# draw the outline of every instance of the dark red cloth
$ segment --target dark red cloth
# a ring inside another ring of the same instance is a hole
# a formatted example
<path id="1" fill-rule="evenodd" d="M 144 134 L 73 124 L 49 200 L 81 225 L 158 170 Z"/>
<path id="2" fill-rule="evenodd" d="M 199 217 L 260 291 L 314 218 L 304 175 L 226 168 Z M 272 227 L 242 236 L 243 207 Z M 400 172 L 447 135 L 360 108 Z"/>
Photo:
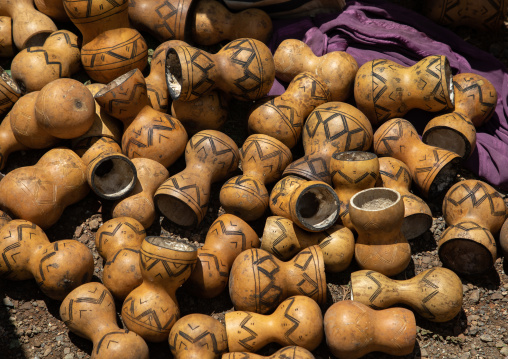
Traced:
<path id="1" fill-rule="evenodd" d="M 381 58 L 388 59 L 405 66 L 411 66 L 426 56 L 435 55 L 446 55 L 455 74 L 460 73 L 476 73 L 488 79 L 498 91 L 498 101 L 495 113 L 487 124 L 478 129 L 476 149 L 469 160 L 465 163 L 466 167 L 492 184 L 508 190 L 508 100 L 508 73 L 503 64 L 493 56 L 466 42 L 453 32 L 438 25 L 422 15 L 396 5 L 376 0 L 348 1 L 343 12 L 334 16 L 326 15 L 292 21 L 274 21 L 274 35 L 270 44 L 273 52 L 284 39 L 293 38 L 304 40 L 318 57 L 333 51 L 346 51 L 354 57 L 360 66 L 368 61 Z M 412 109 L 405 117 L 421 131 L 434 114 Z M 284 92 L 284 85 L 276 81 L 269 95 L 277 95 Z"/>

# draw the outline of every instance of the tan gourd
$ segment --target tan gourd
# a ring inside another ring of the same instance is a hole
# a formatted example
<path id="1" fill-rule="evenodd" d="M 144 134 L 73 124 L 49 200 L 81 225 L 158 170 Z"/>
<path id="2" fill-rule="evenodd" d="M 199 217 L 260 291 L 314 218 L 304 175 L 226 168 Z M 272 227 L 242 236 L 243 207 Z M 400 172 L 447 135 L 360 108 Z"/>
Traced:
<path id="1" fill-rule="evenodd" d="M 190 314 L 179 319 L 172 328 L 169 337 L 169 346 L 174 359 L 191 359 L 195 358 L 206 359 L 219 359 L 222 353 L 226 352 L 228 348 L 226 329 L 222 323 L 210 316 L 202 314 Z"/>
<path id="2" fill-rule="evenodd" d="M 156 218 L 155 206 L 153 200 L 154 193 L 163 182 L 167 180 L 169 176 L 169 171 L 161 164 L 148 158 L 134 158 L 132 162 L 136 169 L 137 177 L 134 188 L 127 197 L 113 204 L 112 213 L 112 218 L 123 217 L 128 217 L 133 218 L 140 222 L 145 229 L 150 227 L 154 222 Z"/>
<path id="3" fill-rule="evenodd" d="M 446 149 L 456 153 L 464 159 L 469 158 L 476 145 L 476 132 L 475 127 L 479 127 L 488 121 L 493 115 L 497 102 L 497 92 L 493 85 L 486 79 L 480 75 L 468 73 L 464 73 L 453 76 L 453 81 L 455 97 L 455 108 L 453 112 L 436 117 L 427 124 L 422 135 L 422 140 L 424 143 Z"/>
<path id="4" fill-rule="evenodd" d="M 15 137 L 11 127 L 10 114 L 9 112 L 5 117 L 0 124 L 0 171 L 5 167 L 9 154 L 13 152 L 28 149 L 28 147 L 17 141 L 16 137 Z"/>
<path id="5" fill-rule="evenodd" d="M 64 300 L 60 306 L 60 316 L 67 327 L 74 333 L 81 337 L 92 340 L 93 346 L 91 357 L 93 359 L 149 359 L 149 350 L 147 345 L 144 340 L 135 333 L 125 329 L 121 329 L 117 324 L 115 305 L 114 298 L 105 286 L 100 283 L 92 282 L 81 286 L 72 291 Z"/>
<path id="6" fill-rule="evenodd" d="M 408 166 L 401 161 L 391 157 L 381 157 L 379 160 L 379 177 L 377 183 L 380 186 L 393 189 L 400 193 L 404 204 L 404 220 L 402 226 L 402 232 L 406 239 L 410 240 L 418 237 L 431 228 L 433 220 L 432 212 L 426 202 L 409 191 L 412 181 L 412 177 Z"/>
<path id="7" fill-rule="evenodd" d="M 373 125 L 378 125 L 390 119 L 403 116 L 410 110 L 416 108 L 431 112 L 454 109 L 454 94 L 451 67 L 445 55 L 435 55 L 426 57 L 410 67 L 404 67 L 390 60 L 380 59 L 367 62 L 361 66 L 356 75 L 354 90 L 354 96 L 358 109 L 364 113 Z"/>
<path id="8" fill-rule="evenodd" d="M 180 312 L 175 294 L 177 289 L 188 279 L 195 265 L 197 257 L 196 248 L 186 242 L 160 237 L 146 237 L 141 244 L 140 255 L 140 266 L 143 283 L 129 294 L 122 305 L 122 318 L 127 328 L 135 332 L 149 342 L 161 342 L 168 339 L 171 328 L 180 317 Z"/>
<path id="9" fill-rule="evenodd" d="M 190 35 L 190 27 L 187 21 L 191 12 L 190 10 L 193 0 L 185 0 L 176 2 L 172 2 L 164 0 L 129 0 L 129 18 L 134 27 L 148 32 L 155 37 L 161 42 L 169 40 L 186 40 Z"/>
<path id="10" fill-rule="evenodd" d="M 301 295 L 308 296 L 321 305 L 325 303 L 327 290 L 322 251 L 319 246 L 315 245 L 302 250 L 288 262 L 283 262 L 275 258 L 272 254 L 261 249 L 254 248 L 243 252 L 236 258 L 231 269 L 229 281 L 229 292 L 231 300 L 236 310 L 244 310 L 264 314 L 272 311 L 285 299 L 293 295 Z"/>
<path id="11" fill-rule="evenodd" d="M 166 73 L 169 91 L 173 100 L 190 101 L 196 99 L 217 88 L 237 99 L 245 101 L 253 101 L 263 97 L 269 92 L 274 80 L 274 65 L 271 53 L 267 46 L 258 40 L 243 38 L 232 41 L 224 46 L 217 54 L 211 54 L 192 46 L 177 46 L 168 50 L 166 61 Z"/>
<path id="12" fill-rule="evenodd" d="M 63 6 L 69 18 L 79 30 L 82 34 L 83 38 L 83 45 L 87 44 L 95 38 L 106 31 L 121 28 L 129 28 L 129 23 L 127 11 L 128 5 L 127 0 L 119 0 L 112 2 L 100 0 L 96 0 L 91 2 L 83 2 L 72 0 L 63 0 Z"/>
<path id="13" fill-rule="evenodd" d="M 331 96 L 327 86 L 320 77 L 310 72 L 304 72 L 299 74 L 292 80 L 284 94 L 267 100 L 264 99 L 257 103 L 249 115 L 248 124 L 250 133 L 257 133 L 269 135 L 277 139 L 292 149 L 300 139 L 304 122 L 310 113 L 318 106 L 327 102 L 331 101 Z"/>
<path id="14" fill-rule="evenodd" d="M 81 66 L 80 50 L 77 36 L 71 32 L 66 30 L 61 30 L 51 33 L 42 46 L 38 46 L 30 47 L 19 52 L 12 61 L 11 66 L 11 71 L 13 79 L 28 92 L 39 91 L 47 84 L 59 78 L 68 78 L 78 71 Z"/>
<path id="15" fill-rule="evenodd" d="M 505 257 L 508 252 L 508 220 L 505 220 L 500 232 L 499 239 L 500 245 L 504 255 L 505 255 Z"/>
<path id="16" fill-rule="evenodd" d="M 194 295 L 206 298 L 212 298 L 218 296 L 227 286 L 231 267 L 236 257 L 242 252 L 251 248 L 257 248 L 260 244 L 259 239 L 255 231 L 245 222 L 241 219 L 231 214 L 225 214 L 218 217 L 210 227 L 207 233 L 203 247 L 198 249 L 198 259 L 195 267 L 186 285 L 188 290 Z"/>
<path id="17" fill-rule="evenodd" d="M 279 350 L 273 354 L 269 356 L 263 356 L 246 352 L 227 353 L 223 355 L 221 359 L 315 359 L 311 352 L 304 348 L 296 346 L 288 346 Z"/>
<path id="18" fill-rule="evenodd" d="M 374 271 L 364 270 L 351 273 L 351 283 L 352 299 L 356 301 L 369 306 L 374 309 L 380 309 L 387 308 L 396 304 L 404 304 L 409 306 L 420 315 L 433 322 L 445 322 L 451 320 L 461 311 L 463 299 L 463 290 L 461 280 L 455 273 L 448 269 L 440 267 L 435 267 L 422 272 L 413 278 L 405 280 L 394 280 Z"/>
<path id="19" fill-rule="evenodd" d="M 225 320 L 229 351 L 234 352 L 242 351 L 253 352 L 257 351 L 269 343 L 275 342 L 281 345 L 297 345 L 308 350 L 313 350 L 318 347 L 323 338 L 323 319 L 320 307 L 313 299 L 300 295 L 295 295 L 281 302 L 272 315 L 264 315 L 246 311 L 235 311 L 226 313 Z"/>
<path id="20" fill-rule="evenodd" d="M 344 152 L 337 152 L 333 154 L 330 163 L 330 170 L 333 184 L 340 202 L 340 219 L 343 225 L 352 230 L 355 230 L 350 218 L 349 211 L 349 203 L 352 196 L 362 190 L 374 187 L 379 176 L 379 161 L 376 155 L 370 152 L 356 151 L 348 151 Z"/>
<path id="21" fill-rule="evenodd" d="M 64 7 L 69 17 L 83 35 L 83 46 L 81 52 L 81 60 L 84 68 L 88 75 L 94 80 L 101 83 L 108 83 L 129 71 L 138 68 L 141 72 L 147 64 L 148 50 L 146 42 L 138 31 L 130 28 L 127 10 L 128 5 L 127 0 L 112 1 L 104 0 L 99 0 L 87 2 L 80 2 L 72 0 L 63 0 Z"/>
<path id="22" fill-rule="evenodd" d="M 58 143 L 60 139 L 48 134 L 42 127 L 36 119 L 35 110 L 35 105 L 39 92 L 37 91 L 26 94 L 17 101 L 9 114 L 12 132 L 18 142 L 24 146 L 35 149 L 40 149 L 52 146 Z"/>
<path id="23" fill-rule="evenodd" d="M 379 127 L 374 135 L 374 152 L 379 156 L 387 156 L 395 158 L 405 163 L 409 168 L 415 184 L 421 193 L 426 198 L 437 198 L 442 195 L 455 179 L 460 161 L 460 157 L 455 153 L 442 149 L 424 144 L 420 139 L 416 130 L 410 122 L 401 118 L 397 118 L 388 121 Z"/>
<path id="24" fill-rule="evenodd" d="M 147 89 L 144 77 L 139 69 L 134 69 L 122 75 L 111 82 L 94 95 L 95 100 L 104 110 L 109 115 L 121 121 L 124 125 L 124 130 L 128 127 L 144 107 L 150 105 L 147 93 Z"/>
<path id="25" fill-rule="evenodd" d="M 155 110 L 168 113 L 170 104 L 169 99 L 169 93 L 166 80 L 166 54 L 169 48 L 180 45 L 186 45 L 185 42 L 177 40 L 171 40 L 163 43 L 154 50 L 150 64 L 150 73 L 145 79 L 148 97 L 151 105 Z M 173 116 L 178 118 L 182 121 L 179 117 L 173 114 Z"/>
<path id="26" fill-rule="evenodd" d="M 1 116 L 8 112 L 22 95 L 24 92 L 19 86 L 4 69 L 0 66 L 0 116 Z"/>
<path id="27" fill-rule="evenodd" d="M 64 8 L 63 1 L 61 0 L 35 0 L 35 5 L 39 11 L 47 15 L 51 18 L 58 21 L 63 22 L 69 21 L 69 18 Z"/>
<path id="28" fill-rule="evenodd" d="M 339 199 L 331 186 L 319 181 L 308 181 L 296 176 L 288 176 L 277 182 L 270 194 L 269 205 L 272 213 L 289 219 L 302 229 L 311 232 L 318 232 L 323 231 L 333 226 L 339 216 Z"/>
<path id="29" fill-rule="evenodd" d="M 355 59 L 347 53 L 342 51 L 334 51 L 319 57 L 314 54 L 309 46 L 300 40 L 292 39 L 288 39 L 280 43 L 274 55 L 275 69 L 277 78 L 285 82 L 290 82 L 299 74 L 306 71 L 311 72 L 320 77 L 328 88 L 331 95 L 331 101 L 344 101 L 349 98 L 352 93 L 355 77 L 358 70 L 358 65 Z"/>
<path id="30" fill-rule="evenodd" d="M 225 40 L 234 40 L 240 38 L 251 38 L 267 43 L 272 33 L 272 22 L 270 17 L 267 13 L 260 9 L 252 8 L 233 14 L 219 2 L 214 0 L 198 0 L 193 12 L 192 31 L 192 38 L 198 45 L 213 45 Z"/>
<path id="31" fill-rule="evenodd" d="M 130 125 L 125 130 L 122 139 L 122 147 L 123 153 L 131 159 L 141 157 L 151 159 L 160 163 L 165 167 L 168 167 L 176 161 L 184 152 L 188 137 L 183 125 L 177 119 L 167 114 L 155 110 L 149 106 L 145 106 L 137 115 Z"/>
<path id="32" fill-rule="evenodd" d="M 89 89 L 77 80 L 71 79 L 58 79 L 49 83 L 43 87 L 36 98 L 35 107 L 35 117 L 38 123 L 44 131 L 53 136 L 64 139 L 70 139 L 78 137 L 86 133 L 92 127 L 95 117 L 95 103 L 92 95 Z"/>
<path id="33" fill-rule="evenodd" d="M 351 198 L 349 207 L 350 219 L 358 234 L 355 249 L 355 259 L 361 268 L 374 270 L 388 276 L 392 276 L 401 273 L 408 265 L 411 259 L 411 248 L 401 230 L 404 214 L 404 205 L 400 195 L 397 191 L 386 188 L 370 188 L 357 193 Z"/>
<path id="34" fill-rule="evenodd" d="M 463 0 L 458 0 L 452 3 L 444 0 L 431 0 L 423 3 L 423 13 L 436 22 L 442 25 L 455 27 L 460 26 L 466 26 L 485 31 L 494 32 L 499 31 L 502 27 L 506 18 L 508 7 L 508 2 L 504 1 L 499 1 L 477 0 L 473 1 Z"/>
<path id="35" fill-rule="evenodd" d="M 122 154 L 118 142 L 121 137 L 120 123 L 102 111 L 99 105 L 95 101 L 95 109 L 96 111 L 93 124 L 87 133 L 73 141 L 73 150 L 80 156 L 87 167 L 87 181 L 93 191 L 99 196 L 105 199 L 112 200 L 126 196 L 134 188 L 136 177 L 136 169 L 131 160 Z M 106 86 L 101 84 L 91 84 L 86 86 L 93 95 Z"/>
<path id="36" fill-rule="evenodd" d="M 0 57 L 5 57 L 9 58 L 13 56 L 15 52 L 15 48 L 13 43 L 12 28 L 12 19 L 7 16 L 0 16 Z"/>
<path id="37" fill-rule="evenodd" d="M 403 308 L 393 308 L 376 311 L 363 304 L 353 301 L 341 301 L 333 304 L 326 312 L 324 316 L 324 330 L 328 347 L 333 355 L 340 359 L 354 359 L 359 358 L 371 352 L 377 351 L 397 356 L 407 355 L 413 352 L 416 340 L 416 321 L 414 315 L 410 310 Z"/>
<path id="38" fill-rule="evenodd" d="M 226 121 L 228 116 L 228 105 L 229 100 L 228 96 L 221 91 L 217 90 L 213 90 L 204 95 L 192 101 L 186 101 L 178 100 L 172 101 L 171 108 L 171 114 L 181 122 L 190 136 L 200 131 L 207 130 L 220 130 Z"/>
<path id="39" fill-rule="evenodd" d="M 496 190 L 487 183 L 477 180 L 466 180 L 457 183 L 449 189 L 443 201 L 442 213 L 448 227 L 442 234 L 438 244 L 438 253 L 443 265 L 460 274 L 480 274 L 491 269 L 497 257 L 497 248 L 495 239 L 505 220 L 507 211 L 503 198 Z"/>
<path id="40" fill-rule="evenodd" d="M 283 217 L 272 216 L 267 218 L 263 234 L 261 245 L 261 249 L 273 254 L 279 259 L 283 261 L 288 261 L 296 254 L 303 249 L 313 245 L 319 245 L 323 253 L 323 258 L 326 272 L 339 272 L 345 270 L 350 264 L 354 254 L 355 241 L 353 233 L 346 227 L 339 225 L 335 225 L 324 231 L 316 233 L 311 233 L 302 230 L 290 220 Z"/>
<path id="41" fill-rule="evenodd" d="M 86 179 L 86 166 L 76 153 L 68 149 L 60 148 L 51 150 L 44 154 L 34 166 L 21 167 L 11 171 L 0 182 L 0 208 L 11 213 L 16 217 L 22 218 L 30 221 L 45 229 L 50 227 L 57 222 L 66 207 L 83 199 L 90 192 Z"/>
<path id="42" fill-rule="evenodd" d="M 117 300 L 124 300 L 129 293 L 142 283 L 141 272 L 139 266 L 139 250 L 142 242 L 147 235 L 142 225 L 134 219 L 126 217 L 118 217 L 105 222 L 95 233 L 95 244 L 98 252 L 104 260 L 104 265 L 102 279 L 103 283 Z"/>
<path id="43" fill-rule="evenodd" d="M 18 50 L 22 50 L 28 47 L 35 46 L 41 46 L 44 42 L 47 36 L 53 32 L 58 30 L 53 21 L 46 15 L 38 11 L 34 7 L 33 0 L 4 0 L 0 5 L 0 15 L 4 16 L 8 16 L 12 18 L 12 31 L 14 43 Z"/>
<path id="44" fill-rule="evenodd" d="M 354 107 L 346 103 L 338 102 L 329 102 L 317 107 L 308 117 L 303 129 L 302 140 L 305 152 L 305 156 L 290 164 L 284 172 L 284 176 L 289 175 L 299 176 L 309 180 L 320 181 L 331 184 L 331 176 L 329 170 L 330 160 L 334 152 L 355 151 L 366 151 L 372 146 L 372 127 L 367 117 Z"/>
<path id="45" fill-rule="evenodd" d="M 292 161 L 292 155 L 288 147 L 276 139 L 267 135 L 259 134 L 248 136 L 240 150 L 240 157 L 242 165 L 243 175 L 237 176 L 230 179 L 222 186 L 220 193 L 220 202 L 225 211 L 235 215 L 247 221 L 259 219 L 264 213 L 268 207 L 269 194 L 266 185 L 279 179 L 287 165 Z"/>
<path id="46" fill-rule="evenodd" d="M 94 265 L 92 253 L 85 245 L 75 240 L 61 240 L 51 243 L 41 228 L 34 223 L 24 220 L 12 220 L 4 225 L 0 230 L 1 237 L 0 250 L 3 254 L 0 258 L 0 277 L 11 280 L 25 280 L 34 278 L 41 291 L 50 298 L 57 300 L 63 300 L 65 296 L 75 288 L 91 280 L 93 273 Z"/>
<path id="47" fill-rule="evenodd" d="M 170 220 L 182 226 L 197 226 L 202 220 L 207 212 L 210 193 L 211 184 L 226 178 L 237 169 L 239 158 L 239 150 L 234 141 L 226 135 L 217 131 L 207 130 L 199 132 L 190 138 L 185 149 L 185 156 L 186 166 L 185 170 L 171 177 L 158 188 L 154 196 L 154 201 L 159 211 Z"/>

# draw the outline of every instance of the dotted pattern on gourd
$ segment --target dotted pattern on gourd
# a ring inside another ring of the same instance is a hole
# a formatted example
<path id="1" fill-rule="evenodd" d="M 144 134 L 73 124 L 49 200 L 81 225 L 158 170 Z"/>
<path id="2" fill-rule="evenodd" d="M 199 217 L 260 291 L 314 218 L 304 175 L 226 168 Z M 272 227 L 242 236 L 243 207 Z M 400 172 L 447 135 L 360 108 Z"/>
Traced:
<path id="1" fill-rule="evenodd" d="M 289 325 L 289 327 L 284 333 L 284 337 L 287 343 L 289 343 L 293 345 L 297 345 L 301 342 L 303 338 L 301 337 L 296 338 L 292 339 L 292 334 L 297 330 L 300 324 L 299 320 L 298 320 L 290 315 L 289 312 L 295 301 L 295 297 L 291 297 L 283 304 L 287 306 L 284 312 L 284 317 L 282 325 L 283 328 Z"/>
<path id="2" fill-rule="evenodd" d="M 287 162 L 291 160 L 292 156 L 290 152 L 280 145 L 278 141 L 275 141 L 268 137 L 260 138 L 258 137 L 254 139 L 252 137 L 247 139 L 247 142 L 240 149 L 240 158 L 245 168 L 245 163 L 253 159 L 256 163 L 258 158 L 262 162 L 266 161 L 271 162 L 273 158 L 277 158 L 277 161 L 275 165 L 271 164 L 269 166 L 255 165 L 259 168 L 263 168 L 263 173 L 266 173 L 265 177 L 272 177 L 274 176 L 279 177 L 284 169 Z M 270 170 L 265 172 L 268 166 Z M 262 147 L 267 147 L 264 151 Z"/>
<path id="3" fill-rule="evenodd" d="M 388 156 L 400 159 L 399 154 L 404 154 L 405 148 L 403 137 L 414 137 L 421 141 L 413 126 L 403 119 L 399 119 L 394 121 L 391 125 L 387 127 L 383 133 L 379 136 L 380 140 L 374 144 L 374 152 L 380 156 Z M 430 166 L 428 165 L 421 167 L 416 166 L 413 176 L 414 180 L 420 188 L 427 188 L 428 186 L 427 182 L 434 178 L 434 172 L 440 170 L 442 167 L 442 163 L 446 163 L 448 158 L 456 156 L 453 152 L 442 150 L 436 147 L 432 151 L 433 164 Z M 429 163 L 426 154 L 421 157 L 415 159 L 419 162 Z M 408 127 L 409 133 L 405 133 L 403 129 L 404 126 Z"/>
<path id="4" fill-rule="evenodd" d="M 102 248 L 107 242 L 111 240 L 115 242 L 117 241 L 115 238 L 118 232 L 122 232 L 131 231 L 138 235 L 143 235 L 147 233 L 144 229 L 140 230 L 137 230 L 136 227 L 127 221 L 118 223 L 112 231 L 101 231 L 98 239 L 96 243 L 98 243 L 97 248 L 98 252 L 102 252 Z"/>
<path id="5" fill-rule="evenodd" d="M 81 50 L 81 56 L 83 67 L 87 72 L 100 72 L 105 71 L 110 72 L 114 70 L 119 70 L 123 68 L 146 58 L 146 44 L 141 34 L 137 32 L 133 32 L 133 36 L 130 38 L 111 47 L 90 49 L 83 47 Z"/>
<path id="6" fill-rule="evenodd" d="M 273 254 L 274 253 L 277 258 L 282 259 L 283 255 L 277 248 L 280 243 L 285 243 L 287 236 L 288 238 L 288 234 L 285 227 L 281 222 L 280 224 L 280 220 L 285 220 L 285 218 L 283 217 L 276 217 L 278 218 L 274 221 L 271 222 L 278 227 L 280 234 L 274 241 L 273 239 L 272 245 L 270 250 Z"/>
<path id="7" fill-rule="evenodd" d="M 382 75 L 386 64 L 393 62 L 386 60 L 374 60 L 372 63 L 372 93 L 374 108 L 378 122 L 383 122 L 389 119 L 400 116 L 406 113 L 409 109 L 404 103 L 398 104 L 400 97 L 396 94 L 392 96 L 400 90 L 391 88 L 386 83 L 390 81 Z M 414 72 L 418 73 L 425 72 L 437 79 L 435 87 L 428 92 L 431 96 L 423 98 L 425 107 L 424 110 L 433 111 L 439 110 L 436 106 L 442 105 L 440 109 L 445 109 L 448 103 L 443 86 L 442 76 L 441 71 L 443 67 L 440 56 L 436 56 L 429 62 L 417 63 Z M 422 91 L 428 84 L 422 77 L 417 84 L 418 90 Z M 387 66 L 396 73 L 400 69 L 406 68 L 394 63 Z M 420 65 L 425 67 L 419 70 Z M 387 108 L 392 106 L 393 109 Z"/>
<path id="8" fill-rule="evenodd" d="M 140 128 L 132 128 L 128 137 L 123 137 L 128 139 L 127 143 L 122 143 L 123 151 L 129 158 L 142 158 L 146 156 L 142 153 L 138 153 L 135 148 L 149 148 L 153 146 L 162 146 L 161 143 L 169 139 L 169 138 L 164 135 L 164 131 L 170 132 L 177 129 L 181 129 L 181 124 L 175 122 L 173 117 L 163 113 L 164 118 L 160 115 L 158 119 L 154 119 L 149 124 L 149 126 L 144 126 Z"/>
<path id="9" fill-rule="evenodd" d="M 241 312 L 247 316 L 241 321 L 240 328 L 246 331 L 249 335 L 243 339 L 241 339 L 238 343 L 249 351 L 253 351 L 254 347 L 248 343 L 254 340 L 258 337 L 258 333 L 257 333 L 253 330 L 247 327 L 246 324 L 251 320 L 253 316 L 248 312 Z"/>
<path id="10" fill-rule="evenodd" d="M 17 226 L 17 237 L 18 241 L 4 248 L 0 262 L 0 268 L 3 273 L 0 273 L 0 278 L 5 279 L 16 279 L 16 273 L 13 273 L 12 268 L 11 262 L 13 263 L 17 262 L 15 256 L 21 252 L 17 249 L 21 247 L 21 241 L 29 241 L 32 236 L 38 234 L 34 231 L 38 228 L 35 224 L 28 222 L 25 224 L 21 224 Z M 9 231 L 9 235 L 3 238 L 5 240 L 13 236 L 11 231 Z M 2 270 L 2 265 L 5 267 Z M 12 276 L 10 275 L 15 274 Z"/>
<path id="11" fill-rule="evenodd" d="M 185 0 L 178 0 L 175 7 L 170 1 L 166 0 L 159 6 L 154 9 L 154 13 L 152 15 L 152 20 L 154 24 L 153 29 L 157 34 L 158 36 L 162 37 L 167 41 L 181 38 L 183 34 L 176 34 L 175 29 L 181 29 L 180 19 L 181 9 L 179 12 L 179 9 L 184 6 Z M 129 0 L 129 7 L 136 7 L 135 0 Z M 147 26 L 151 27 L 148 23 Z M 158 19 L 155 18 L 156 15 Z"/>
<path id="12" fill-rule="evenodd" d="M 179 330 L 174 336 L 169 338 L 169 346 L 172 352 L 180 351 L 182 347 L 193 346 L 199 345 L 199 347 L 206 347 L 208 353 L 212 352 L 216 355 L 212 357 L 218 358 L 222 353 L 223 351 L 218 348 L 218 341 L 216 337 L 215 333 L 211 332 L 205 328 L 201 328 L 201 326 L 197 324 L 194 328 L 189 324 L 188 324 L 185 331 Z M 227 341 L 227 338 L 222 338 L 221 342 Z"/>

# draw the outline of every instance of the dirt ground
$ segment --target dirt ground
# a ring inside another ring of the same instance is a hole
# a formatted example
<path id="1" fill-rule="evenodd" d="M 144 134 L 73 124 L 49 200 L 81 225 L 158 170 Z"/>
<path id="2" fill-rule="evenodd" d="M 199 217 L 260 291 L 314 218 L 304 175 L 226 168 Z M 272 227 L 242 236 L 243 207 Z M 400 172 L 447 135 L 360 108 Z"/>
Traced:
<path id="1" fill-rule="evenodd" d="M 417 343 L 413 353 L 403 358 L 499 358 L 508 357 L 508 279 L 505 273 L 507 265 L 502 257 L 495 262 L 495 268 L 487 274 L 477 277 L 462 277 L 464 299 L 462 311 L 457 317 L 447 323 L 432 323 L 417 315 Z M 59 318 L 59 301 L 52 300 L 43 295 L 33 280 L 15 282 L 0 280 L 0 358 L 90 358 L 93 343 L 70 332 Z M 91 192 L 84 200 L 67 208 L 58 223 L 46 232 L 51 241 L 71 238 L 86 244 L 93 253 L 95 265 L 94 281 L 100 281 L 102 274 L 102 260 L 95 249 L 94 236 L 99 227 L 110 218 L 110 204 L 102 200 Z M 434 223 L 430 231 L 411 242 L 413 255 L 409 267 L 395 279 L 408 279 L 429 268 L 440 265 L 436 242 L 445 227 L 438 204 L 433 206 Z M 148 230 L 148 235 L 160 235 L 185 239 L 199 246 L 203 244 L 209 226 L 222 212 L 219 201 L 220 183 L 213 186 L 208 216 L 197 228 L 189 229 L 179 227 L 162 218 Z M 205 313 L 223 321 L 225 312 L 234 310 L 227 291 L 212 300 L 194 297 L 182 288 L 177 291 L 182 316 L 192 313 Z M 494 55 L 508 65 L 508 31 L 506 27 L 498 34 L 483 34 L 464 28 L 456 30 L 465 40 Z M 350 298 L 350 274 L 359 268 L 353 263 L 348 270 L 339 274 L 327 275 L 329 293 L 327 304 L 322 308 L 324 312 L 334 302 Z M 235 101 L 225 131 L 240 147 L 247 134 L 244 118 L 248 111 L 244 104 Z M 15 168 L 35 164 L 45 151 L 24 151 L 11 155 L 2 175 Z M 171 358 L 168 342 L 159 344 L 149 344 L 152 358 Z M 313 353 L 316 358 L 331 358 L 324 340 Z M 171 174 L 175 174 L 184 168 L 185 164 L 182 159 L 169 168 Z M 251 224 L 261 237 L 264 224 L 264 218 Z M 279 349 L 278 345 L 271 345 L 264 348 L 259 354 L 268 355 Z M 389 358 L 386 354 L 372 353 L 365 358 Z M 6 69 L 10 68 L 8 60 L 1 60 L 0 65 Z M 301 147 L 295 150 L 295 158 L 303 153 Z M 460 176 L 467 178 L 473 178 L 464 170 Z M 86 79 L 82 73 L 77 78 Z M 117 312 L 122 304 L 117 303 Z"/>

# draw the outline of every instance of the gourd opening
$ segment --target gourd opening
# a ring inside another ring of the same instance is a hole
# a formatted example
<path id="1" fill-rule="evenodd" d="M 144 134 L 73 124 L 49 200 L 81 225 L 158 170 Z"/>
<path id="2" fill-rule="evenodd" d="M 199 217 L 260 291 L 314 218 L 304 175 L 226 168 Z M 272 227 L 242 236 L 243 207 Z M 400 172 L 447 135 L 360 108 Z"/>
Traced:
<path id="1" fill-rule="evenodd" d="M 377 211 L 386 209 L 394 205 L 401 200 L 400 194 L 396 191 L 391 189 L 385 188 L 371 188 L 359 192 L 352 197 L 349 204 L 357 209 L 364 211 Z"/>
<path id="2" fill-rule="evenodd" d="M 371 160 L 377 157 L 377 155 L 371 152 L 357 151 L 346 151 L 344 152 L 336 152 L 331 156 L 335 159 L 341 161 L 364 161 Z"/>
<path id="3" fill-rule="evenodd" d="M 94 98 L 102 97 L 103 96 L 108 92 L 118 87 L 128 80 L 129 78 L 133 76 L 136 71 L 140 71 L 137 68 L 126 73 L 110 82 L 104 87 L 95 94 Z"/>
<path id="4" fill-rule="evenodd" d="M 177 251 L 186 252 L 193 252 L 197 249 L 189 243 L 179 240 L 164 237 L 156 236 L 148 236 L 144 240 L 153 245 L 160 247 Z"/>
<path id="5" fill-rule="evenodd" d="M 92 170 L 91 179 L 91 187 L 96 194 L 105 199 L 114 200 L 122 198 L 129 194 L 135 185 L 137 176 L 136 169 L 132 163 L 128 158 L 121 156 L 108 156 L 97 163 Z"/>
<path id="6" fill-rule="evenodd" d="M 187 227 L 197 225 L 198 221 L 197 216 L 191 207 L 184 202 L 179 199 L 169 195 L 163 194 L 155 195 L 155 199 L 157 207 L 162 214 L 171 221 L 179 225 Z"/>
<path id="7" fill-rule="evenodd" d="M 425 132 L 422 139 L 424 143 L 429 145 L 434 146 L 456 153 L 463 158 L 467 159 L 471 151 L 471 146 L 466 137 L 458 131 L 452 128 L 445 126 L 437 126 Z"/>
<path id="8" fill-rule="evenodd" d="M 338 198 L 334 191 L 328 186 L 319 184 L 315 184 L 303 190 L 296 203 L 295 210 L 298 218 L 304 226 L 308 227 L 309 230 L 316 231 L 325 230 L 335 223 L 339 214 L 338 207 Z"/>
<path id="9" fill-rule="evenodd" d="M 171 96 L 173 100 L 176 100 L 180 97 L 182 88 L 182 70 L 180 60 L 178 55 L 175 49 L 172 48 L 168 50 L 166 60 L 166 75 L 167 85 Z"/>

